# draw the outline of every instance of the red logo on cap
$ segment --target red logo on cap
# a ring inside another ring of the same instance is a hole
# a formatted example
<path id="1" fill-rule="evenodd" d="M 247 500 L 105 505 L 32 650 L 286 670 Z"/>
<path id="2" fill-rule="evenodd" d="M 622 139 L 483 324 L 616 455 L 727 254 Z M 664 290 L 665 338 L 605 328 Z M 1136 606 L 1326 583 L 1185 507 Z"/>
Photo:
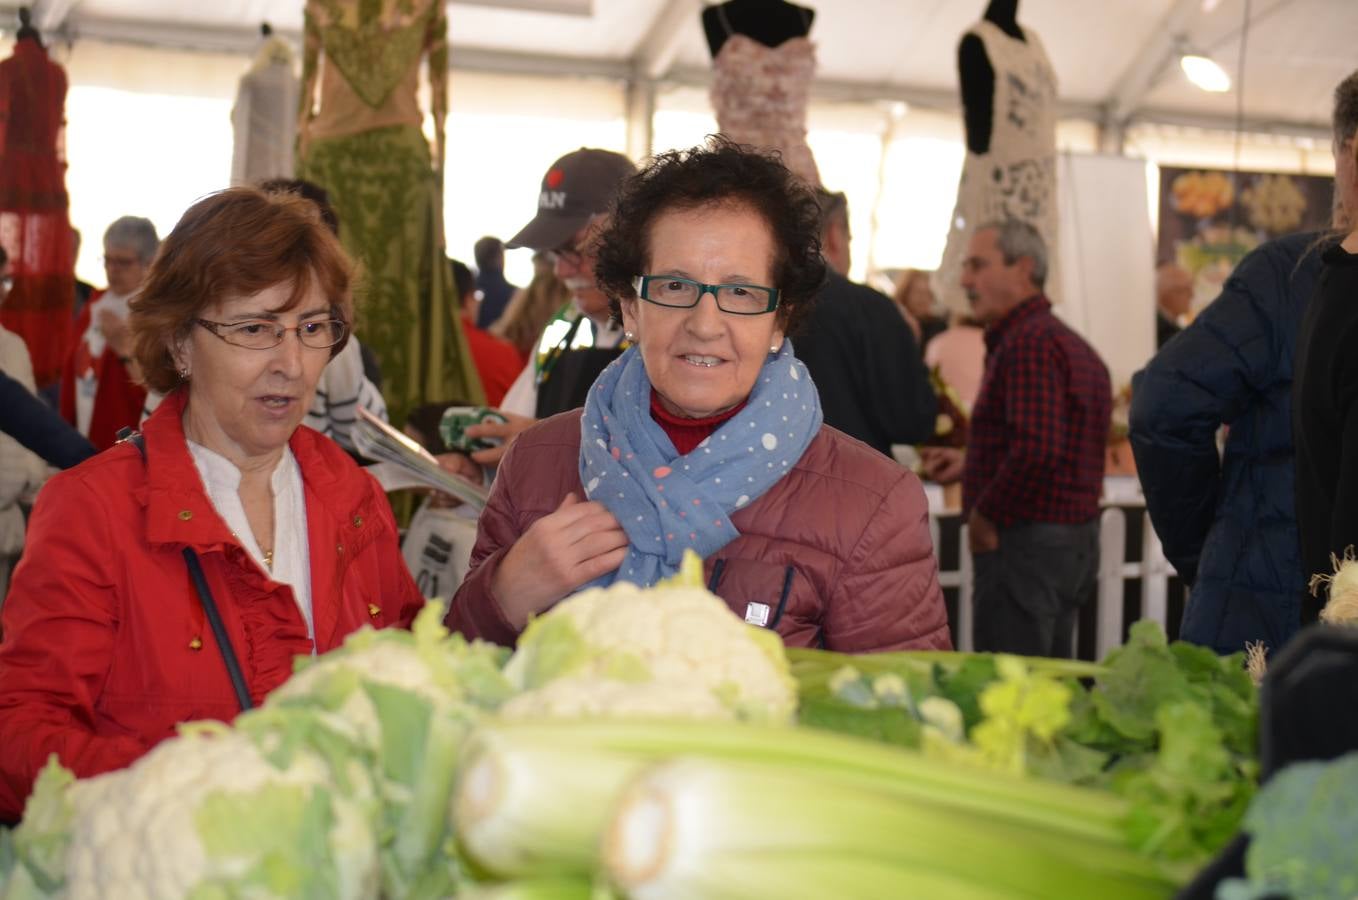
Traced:
<path id="1" fill-rule="evenodd" d="M 564 173 L 559 169 L 552 169 L 547 174 L 545 180 L 547 187 L 551 189 L 555 189 L 560 186 L 564 178 Z"/>

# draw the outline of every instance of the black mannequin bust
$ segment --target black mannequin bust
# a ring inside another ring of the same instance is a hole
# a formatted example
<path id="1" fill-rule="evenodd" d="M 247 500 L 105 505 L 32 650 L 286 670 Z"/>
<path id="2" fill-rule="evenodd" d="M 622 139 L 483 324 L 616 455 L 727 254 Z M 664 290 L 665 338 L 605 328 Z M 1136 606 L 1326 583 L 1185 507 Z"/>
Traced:
<path id="1" fill-rule="evenodd" d="M 30 39 L 36 42 L 39 46 L 43 46 L 40 33 L 31 23 L 31 12 L 28 6 L 22 6 L 19 10 L 20 27 L 16 34 L 16 41 Z"/>
<path id="2" fill-rule="evenodd" d="M 958 64 L 967 146 L 972 153 L 981 154 L 988 152 L 991 137 L 995 74 L 982 41 L 978 36 L 968 33 L 960 41 L 958 49 Z M 1021 41 L 1026 39 L 1017 21 L 1018 0 L 990 0 L 982 18 L 994 24 L 1011 37 Z"/>
<path id="3" fill-rule="evenodd" d="M 730 0 L 707 8 L 702 12 L 702 23 L 711 54 L 715 57 L 731 33 L 743 34 L 769 47 L 776 47 L 791 38 L 805 36 L 809 33 L 815 14 L 814 10 L 781 0 Z"/>

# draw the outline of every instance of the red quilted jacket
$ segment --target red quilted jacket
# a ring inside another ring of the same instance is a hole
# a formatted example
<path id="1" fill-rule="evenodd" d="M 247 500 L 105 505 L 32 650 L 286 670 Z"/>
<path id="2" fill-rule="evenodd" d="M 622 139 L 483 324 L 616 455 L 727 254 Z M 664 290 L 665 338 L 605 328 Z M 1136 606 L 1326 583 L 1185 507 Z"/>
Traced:
<path id="1" fill-rule="evenodd" d="M 788 646 L 819 646 L 846 652 L 951 648 L 950 636 L 927 519 L 927 502 L 915 475 L 861 443 L 825 425 L 787 475 L 763 495 L 731 516 L 740 536 L 705 561 L 705 579 L 738 616 L 776 628 Z M 504 617 L 490 587 L 495 568 L 511 544 L 536 520 L 556 509 L 567 492 L 585 496 L 578 474 L 581 409 L 551 417 L 518 437 L 501 464 L 488 506 L 481 515 L 469 573 L 454 598 L 445 623 L 462 634 L 512 646 L 518 635 Z"/>
<path id="2" fill-rule="evenodd" d="M 30 524 L 25 551 L 3 608 L 0 658 L 0 820 L 17 819 L 34 778 L 51 752 L 82 777 L 126 766 L 174 731 L 175 724 L 196 718 L 231 720 L 239 709 L 218 648 L 189 579 L 181 548 L 195 548 L 255 703 L 290 676 L 294 657 L 311 653 L 312 643 L 290 587 L 271 581 L 242 548 L 210 503 L 185 441 L 180 420 L 185 400 L 183 390 L 171 394 L 144 425 L 146 462 L 132 445 L 121 444 L 52 479 L 42 490 Z M 289 441 L 304 482 L 317 653 L 330 650 L 360 626 L 407 626 L 423 602 L 400 554 L 392 512 L 382 489 L 332 441 L 302 426 Z"/>

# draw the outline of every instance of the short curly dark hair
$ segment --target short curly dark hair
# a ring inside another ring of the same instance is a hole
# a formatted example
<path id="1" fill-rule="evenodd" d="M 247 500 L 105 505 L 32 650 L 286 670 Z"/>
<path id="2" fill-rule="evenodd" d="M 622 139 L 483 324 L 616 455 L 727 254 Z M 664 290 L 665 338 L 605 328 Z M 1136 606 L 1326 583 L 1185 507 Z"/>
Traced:
<path id="1" fill-rule="evenodd" d="M 805 318 L 826 278 L 826 266 L 820 250 L 821 216 L 818 200 L 808 185 L 784 166 L 778 157 L 713 134 L 702 146 L 658 154 L 641 171 L 624 181 L 611 209 L 609 223 L 594 243 L 596 280 L 609 297 L 614 317 L 620 317 L 620 299 L 635 299 L 634 279 L 646 272 L 650 250 L 650 231 L 657 218 L 666 211 L 732 204 L 748 206 L 768 223 L 776 247 L 772 275 L 782 295 L 777 313 L 781 327 L 791 335 Z"/>

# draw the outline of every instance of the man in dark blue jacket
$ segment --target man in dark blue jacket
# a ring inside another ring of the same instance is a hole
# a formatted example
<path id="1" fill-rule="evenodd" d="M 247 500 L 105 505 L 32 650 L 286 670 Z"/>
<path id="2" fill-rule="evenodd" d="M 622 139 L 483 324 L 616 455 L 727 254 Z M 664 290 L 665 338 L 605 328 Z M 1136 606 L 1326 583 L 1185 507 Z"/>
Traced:
<path id="1" fill-rule="evenodd" d="M 1151 519 L 1169 560 L 1192 589 L 1180 630 L 1182 638 L 1227 653 L 1244 650 L 1246 643 L 1260 641 L 1273 653 L 1301 626 L 1301 597 L 1306 585 L 1295 518 L 1291 393 L 1295 344 L 1302 315 L 1322 267 L 1321 254 L 1330 241 L 1317 234 L 1297 234 L 1269 241 L 1246 256 L 1228 279 L 1220 296 L 1186 329 L 1166 345 L 1133 380 L 1131 442 Z M 1358 131 L 1358 76 L 1355 72 L 1336 89 L 1334 121 L 1336 160 Z M 1338 166 L 1336 225 L 1341 227 L 1358 209 L 1358 195 L 1350 169 Z M 1223 454 L 1219 454 L 1215 438 L 1222 424 L 1230 426 Z"/>
<path id="2" fill-rule="evenodd" d="M 64 469 L 74 466 L 95 453 L 93 446 L 52 409 L 27 390 L 24 384 L 0 371 L 0 429 L 51 465 Z"/>

